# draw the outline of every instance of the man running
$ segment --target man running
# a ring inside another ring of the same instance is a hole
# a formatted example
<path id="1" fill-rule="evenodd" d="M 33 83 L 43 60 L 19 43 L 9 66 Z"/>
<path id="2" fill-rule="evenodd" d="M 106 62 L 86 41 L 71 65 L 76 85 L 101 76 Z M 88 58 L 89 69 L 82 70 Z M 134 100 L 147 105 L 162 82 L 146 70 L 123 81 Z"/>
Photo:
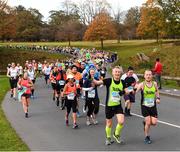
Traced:
<path id="1" fill-rule="evenodd" d="M 151 126 L 155 126 L 157 123 L 157 119 L 158 115 L 157 110 L 157 102 L 159 105 L 160 101 L 160 98 L 157 83 L 153 81 L 152 82 L 153 74 L 152 76 L 152 71 L 148 70 L 146 70 L 144 74 L 145 81 L 144 81 L 138 85 L 138 87 L 136 91 L 137 93 L 140 89 L 141 91 L 142 96 L 141 103 L 141 108 L 142 114 L 144 117 L 144 122 L 143 120 L 144 127 L 144 131 L 145 137 L 144 142 L 147 144 L 151 144 L 152 142 L 149 135 L 150 128 Z"/>
<path id="2" fill-rule="evenodd" d="M 127 73 L 123 74 L 121 78 L 121 80 L 123 80 L 126 86 L 131 93 L 127 95 L 124 95 L 125 103 L 125 116 L 132 116 L 130 112 L 132 105 L 132 103 L 135 103 L 135 96 L 134 91 L 133 91 L 135 87 L 139 80 L 137 76 L 134 72 L 133 66 L 132 68 L 131 65 L 128 69 Z"/>
<path id="3" fill-rule="evenodd" d="M 121 100 L 122 96 L 125 92 L 128 93 L 129 93 L 127 89 L 125 88 L 125 84 L 120 79 L 122 72 L 121 70 L 122 68 L 118 66 L 117 66 L 113 68 L 112 73 L 112 77 L 114 78 L 108 78 L 99 81 L 93 80 L 96 85 L 100 85 L 104 84 L 105 85 L 107 89 L 106 102 L 105 108 L 106 120 L 106 130 L 105 128 L 106 134 L 106 145 L 110 145 L 113 143 L 111 139 L 112 122 L 112 118 L 116 115 L 118 123 L 115 130 L 113 134 L 113 136 L 117 143 L 122 143 L 121 136 L 121 131 L 123 127 L 124 123 L 124 116 L 123 109 L 121 104 Z"/>

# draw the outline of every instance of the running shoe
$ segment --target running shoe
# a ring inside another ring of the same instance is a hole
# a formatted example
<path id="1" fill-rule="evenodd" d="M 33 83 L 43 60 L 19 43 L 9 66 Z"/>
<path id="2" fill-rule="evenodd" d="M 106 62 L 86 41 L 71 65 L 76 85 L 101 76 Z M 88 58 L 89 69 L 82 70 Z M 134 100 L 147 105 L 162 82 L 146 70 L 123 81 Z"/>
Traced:
<path id="1" fill-rule="evenodd" d="M 87 126 L 90 126 L 91 124 L 90 120 L 87 120 L 86 123 Z"/>
<path id="2" fill-rule="evenodd" d="M 79 126 L 75 123 L 74 125 L 73 123 L 73 129 L 79 128 L 77 127 Z"/>
<path id="3" fill-rule="evenodd" d="M 83 113 L 86 113 L 86 109 L 84 105 L 83 108 Z"/>
<path id="4" fill-rule="evenodd" d="M 28 113 L 25 113 L 25 118 L 28 118 Z"/>
<path id="5" fill-rule="evenodd" d="M 112 144 L 113 143 L 115 142 L 110 139 L 112 138 L 106 138 L 105 145 L 107 145 L 107 146 Z"/>
<path id="6" fill-rule="evenodd" d="M 150 138 L 150 136 L 146 136 L 144 140 L 144 143 L 147 144 L 151 144 L 152 142 Z"/>
<path id="7" fill-rule="evenodd" d="M 113 135 L 113 136 L 117 143 L 121 144 L 125 143 L 124 142 L 120 137 L 119 135 L 115 135 L 115 131 Z"/>
<path id="8" fill-rule="evenodd" d="M 92 119 L 94 125 L 97 125 L 98 123 L 99 122 L 95 119 Z"/>

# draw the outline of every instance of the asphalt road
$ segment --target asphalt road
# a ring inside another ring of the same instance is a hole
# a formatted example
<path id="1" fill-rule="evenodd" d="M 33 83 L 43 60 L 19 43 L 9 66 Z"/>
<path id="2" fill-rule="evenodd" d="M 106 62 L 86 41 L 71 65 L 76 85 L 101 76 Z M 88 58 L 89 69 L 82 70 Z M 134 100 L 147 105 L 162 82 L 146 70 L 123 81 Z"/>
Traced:
<path id="1" fill-rule="evenodd" d="M 142 150 L 140 151 L 159 150 L 157 151 L 164 150 L 169 151 L 176 150 L 180 150 L 180 99 L 166 96 L 161 96 L 161 103 L 158 107 L 159 113 L 159 118 L 160 122 L 157 126 L 152 128 L 150 134 L 153 141 L 152 145 L 147 145 L 143 143 L 144 138 L 142 121 L 140 107 L 140 96 L 138 93 L 136 102 L 133 106 L 132 111 L 134 116 L 130 117 L 126 117 L 124 127 L 122 132 L 122 136 L 125 141 L 126 145 L 119 145 L 115 143 L 109 146 L 105 146 L 105 123 L 104 104 L 106 93 L 105 87 L 99 88 L 99 93 L 101 101 L 101 105 L 100 110 L 98 117 L 99 124 L 97 125 L 86 126 L 86 119 L 85 114 L 80 118 L 78 119 L 79 129 L 74 130 L 70 124 L 69 128 L 65 126 L 64 115 L 65 111 L 60 110 L 52 100 L 52 89 L 46 86 L 43 79 L 38 79 L 36 85 L 36 93 L 37 98 L 31 101 L 29 112 L 30 117 L 28 119 L 24 118 L 24 115 L 21 103 L 10 98 L 10 93 L 7 93 L 2 106 L 5 113 L 12 126 L 29 147 L 32 151 L 56 151 L 54 150 L 63 151 L 74 151 L 72 150 L 81 151 L 79 150 L 87 151 L 94 150 L 98 151 L 131 150 Z M 113 131 L 116 125 L 116 121 L 114 118 L 114 124 Z M 83 105 L 83 102 L 80 103 Z M 71 119 L 70 122 L 72 124 Z"/>

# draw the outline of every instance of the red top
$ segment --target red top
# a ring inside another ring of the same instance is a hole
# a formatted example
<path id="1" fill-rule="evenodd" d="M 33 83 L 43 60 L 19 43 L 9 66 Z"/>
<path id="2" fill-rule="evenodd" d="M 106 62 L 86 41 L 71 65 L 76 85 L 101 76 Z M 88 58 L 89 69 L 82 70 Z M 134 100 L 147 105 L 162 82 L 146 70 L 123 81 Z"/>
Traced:
<path id="1" fill-rule="evenodd" d="M 71 85 L 70 83 L 67 83 L 65 87 L 66 89 L 64 93 L 67 94 L 74 92 L 72 93 L 76 94 L 76 91 L 77 89 L 75 84 Z"/>
<path id="2" fill-rule="evenodd" d="M 154 71 L 156 74 L 161 74 L 162 72 L 162 64 L 160 62 L 156 62 L 155 66 Z"/>
<path id="3" fill-rule="evenodd" d="M 67 75 L 63 72 L 63 74 L 61 75 L 61 73 L 59 71 L 57 76 L 56 79 L 56 80 L 60 81 L 58 80 L 66 80 L 67 79 Z M 64 77 L 62 78 L 61 76 L 62 76 Z M 61 72 L 62 72 L 62 71 L 61 70 Z"/>
<path id="4" fill-rule="evenodd" d="M 24 93 L 28 94 L 31 94 L 31 87 L 29 85 L 29 81 L 31 80 L 27 79 L 21 79 L 20 84 L 22 86 L 27 88 L 26 92 Z"/>

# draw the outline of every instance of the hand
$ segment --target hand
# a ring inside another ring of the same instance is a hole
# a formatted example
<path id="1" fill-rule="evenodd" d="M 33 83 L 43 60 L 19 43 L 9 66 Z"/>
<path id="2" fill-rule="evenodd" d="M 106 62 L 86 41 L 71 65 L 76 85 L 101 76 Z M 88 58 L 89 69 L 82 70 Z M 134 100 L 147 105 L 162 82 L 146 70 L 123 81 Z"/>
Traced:
<path id="1" fill-rule="evenodd" d="M 156 103 L 159 104 L 160 104 L 160 99 L 156 99 Z"/>

